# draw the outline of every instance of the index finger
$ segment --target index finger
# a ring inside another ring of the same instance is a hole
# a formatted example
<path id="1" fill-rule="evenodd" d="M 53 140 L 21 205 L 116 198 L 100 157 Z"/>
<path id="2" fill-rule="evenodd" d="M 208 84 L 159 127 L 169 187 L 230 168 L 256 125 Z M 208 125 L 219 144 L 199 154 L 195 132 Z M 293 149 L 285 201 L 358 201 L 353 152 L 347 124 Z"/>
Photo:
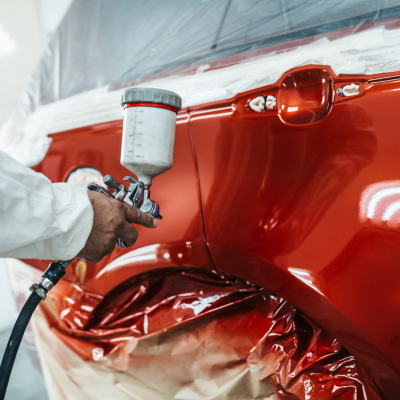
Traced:
<path id="1" fill-rule="evenodd" d="M 144 226 L 148 228 L 155 228 L 157 225 L 157 220 L 155 219 L 151 216 L 143 212 L 136 208 L 125 203 L 123 203 L 124 205 L 125 213 L 125 217 L 128 222 L 138 224 Z"/>

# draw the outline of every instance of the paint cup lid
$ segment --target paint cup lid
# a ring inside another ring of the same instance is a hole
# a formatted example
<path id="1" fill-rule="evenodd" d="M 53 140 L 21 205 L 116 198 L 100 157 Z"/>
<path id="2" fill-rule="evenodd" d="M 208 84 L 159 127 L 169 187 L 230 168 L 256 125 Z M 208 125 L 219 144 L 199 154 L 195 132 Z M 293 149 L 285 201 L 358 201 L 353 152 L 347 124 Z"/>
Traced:
<path id="1" fill-rule="evenodd" d="M 166 105 L 167 106 L 172 107 L 178 111 L 180 111 L 182 107 L 182 98 L 177 94 L 173 92 L 160 89 L 150 88 L 128 88 L 122 93 L 121 104 L 123 107 L 127 104 L 134 103 L 139 103 L 143 102 Z"/>

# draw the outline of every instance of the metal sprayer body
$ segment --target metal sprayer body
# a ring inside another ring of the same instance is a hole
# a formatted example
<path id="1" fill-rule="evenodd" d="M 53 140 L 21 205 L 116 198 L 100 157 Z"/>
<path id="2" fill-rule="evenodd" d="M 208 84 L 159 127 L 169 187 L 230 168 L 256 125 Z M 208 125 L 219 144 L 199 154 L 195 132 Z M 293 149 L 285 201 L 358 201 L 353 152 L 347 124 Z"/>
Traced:
<path id="1" fill-rule="evenodd" d="M 110 188 L 114 190 L 113 194 L 96 183 L 92 183 L 88 185 L 88 189 L 102 193 L 119 201 L 124 202 L 139 209 L 157 219 L 162 219 L 162 217 L 159 213 L 160 209 L 159 205 L 154 201 L 149 198 L 150 194 L 149 189 L 145 187 L 144 183 L 130 176 L 126 176 L 123 180 L 131 182 L 129 188 L 127 188 L 123 185 L 118 183 L 118 181 L 109 175 L 107 175 L 103 178 L 103 182 Z"/>

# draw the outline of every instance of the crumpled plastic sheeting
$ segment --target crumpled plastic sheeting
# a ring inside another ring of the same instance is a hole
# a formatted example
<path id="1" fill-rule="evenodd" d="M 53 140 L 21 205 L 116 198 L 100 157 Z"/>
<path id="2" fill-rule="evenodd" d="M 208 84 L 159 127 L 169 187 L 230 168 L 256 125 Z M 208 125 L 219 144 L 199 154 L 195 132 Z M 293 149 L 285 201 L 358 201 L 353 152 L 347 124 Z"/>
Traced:
<path id="1" fill-rule="evenodd" d="M 184 107 L 229 98 L 238 93 L 274 83 L 286 71 L 301 64 L 314 63 L 331 65 L 337 74 L 375 74 L 400 70 L 400 45 L 399 32 L 400 0 L 328 0 L 316 3 L 299 0 L 275 0 L 264 2 L 257 0 L 226 0 L 215 2 L 208 0 L 177 0 L 171 3 L 152 0 L 141 2 L 122 0 L 117 4 L 104 0 L 76 0 L 72 5 L 51 42 L 46 45 L 38 66 L 31 78 L 19 105 L 0 132 L 0 148 L 29 167 L 38 164 L 44 157 L 51 142 L 47 134 L 123 118 L 119 103 L 120 89 L 133 85 L 155 87 L 174 91 L 182 95 Z"/>
<path id="2" fill-rule="evenodd" d="M 178 268 L 155 271 L 133 278 L 116 288 L 106 297 L 86 293 L 76 286 L 64 284 L 64 295 L 53 293 L 35 314 L 35 323 L 38 334 L 38 343 L 52 400 L 136 399 L 140 400 L 191 399 L 271 399 L 306 399 L 313 400 L 336 399 L 369 400 L 381 399 L 376 388 L 360 365 L 335 339 L 286 301 L 254 285 L 233 277 L 204 270 Z"/>

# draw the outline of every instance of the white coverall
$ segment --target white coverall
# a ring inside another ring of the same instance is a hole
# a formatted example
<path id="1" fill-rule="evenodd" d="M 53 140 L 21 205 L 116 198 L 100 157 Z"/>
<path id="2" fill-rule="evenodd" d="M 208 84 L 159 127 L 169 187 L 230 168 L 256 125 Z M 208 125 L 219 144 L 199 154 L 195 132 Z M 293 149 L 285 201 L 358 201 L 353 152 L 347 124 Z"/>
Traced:
<path id="1" fill-rule="evenodd" d="M 11 258 L 66 260 L 74 258 L 84 246 L 92 228 L 93 220 L 93 210 L 85 188 L 64 183 L 53 183 L 45 176 L 22 165 L 0 150 L 0 257 Z"/>

